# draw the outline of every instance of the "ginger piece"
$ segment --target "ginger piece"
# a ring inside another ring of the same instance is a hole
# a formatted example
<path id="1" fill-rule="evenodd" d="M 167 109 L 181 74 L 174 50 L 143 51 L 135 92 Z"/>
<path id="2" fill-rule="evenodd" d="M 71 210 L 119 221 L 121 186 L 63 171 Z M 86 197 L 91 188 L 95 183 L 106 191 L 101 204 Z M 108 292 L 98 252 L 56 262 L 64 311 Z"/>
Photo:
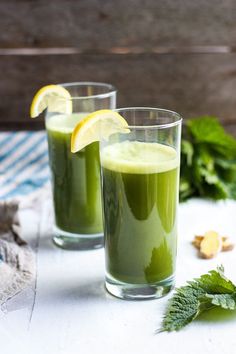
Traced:
<path id="1" fill-rule="evenodd" d="M 222 251 L 225 252 L 230 251 L 234 249 L 234 244 L 230 242 L 230 241 L 228 237 L 222 237 Z"/>
<path id="2" fill-rule="evenodd" d="M 201 243 L 200 246 L 200 253 L 201 257 L 206 259 L 210 259 L 214 257 L 221 251 L 222 247 L 222 239 L 220 235 L 217 232 L 213 231 L 209 231 L 205 233 L 204 238 Z"/>
<path id="3" fill-rule="evenodd" d="M 204 236 L 199 235 L 195 235 L 194 240 L 193 239 L 192 244 L 196 247 L 194 248 L 200 249 L 200 247 L 201 243 L 204 238 Z"/>
<path id="4" fill-rule="evenodd" d="M 204 236 L 202 235 L 195 235 L 194 239 L 192 242 L 193 246 L 199 250 L 199 255 L 203 258 L 213 258 L 217 253 L 221 251 L 224 252 L 230 251 L 234 249 L 234 245 L 229 239 L 229 237 L 225 236 L 219 236 L 217 232 L 213 231 L 207 231 Z M 217 245 L 217 243 L 219 247 L 219 251 L 214 251 L 210 256 L 209 253 L 210 253 L 209 248 L 211 249 L 212 247 L 217 250 L 218 249 Z M 203 243 L 203 247 L 202 243 L 206 236 L 210 239 L 210 242 L 209 240 Z M 209 242 L 212 243 L 215 243 L 215 246 L 209 246 Z M 206 247 L 208 247 L 208 251 L 206 253 L 205 251 Z M 216 241 L 219 237 L 221 240 Z M 214 238 L 216 239 L 214 242 Z M 208 235 L 210 234 L 211 236 Z M 218 236 L 215 235 L 217 234 Z"/>

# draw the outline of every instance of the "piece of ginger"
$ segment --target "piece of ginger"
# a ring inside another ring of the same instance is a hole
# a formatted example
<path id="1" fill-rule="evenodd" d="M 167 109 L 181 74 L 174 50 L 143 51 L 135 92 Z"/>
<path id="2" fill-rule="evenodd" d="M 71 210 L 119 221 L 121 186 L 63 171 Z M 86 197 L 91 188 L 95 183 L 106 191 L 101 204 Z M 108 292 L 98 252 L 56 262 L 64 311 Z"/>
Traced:
<path id="1" fill-rule="evenodd" d="M 195 235 L 194 240 L 193 239 L 192 244 L 198 249 L 200 249 L 201 242 L 203 241 L 204 237 L 205 236 Z"/>
<path id="2" fill-rule="evenodd" d="M 208 259 L 215 257 L 221 250 L 222 248 L 222 238 L 217 232 L 213 231 L 210 231 L 206 232 L 202 241 L 201 240 L 200 249 L 200 253 L 201 257 Z"/>
<path id="3" fill-rule="evenodd" d="M 225 236 L 221 236 L 222 240 L 222 251 L 228 251 L 233 249 L 234 248 L 234 244 L 229 240 L 229 237 Z M 193 239 L 192 243 L 196 248 L 200 250 L 201 242 L 203 241 L 204 237 L 205 236 L 199 235 L 195 235 L 194 240 Z"/>
<path id="4" fill-rule="evenodd" d="M 230 242 L 230 240 L 226 237 L 222 237 L 222 250 L 223 252 L 230 251 L 234 249 L 234 244 Z"/>

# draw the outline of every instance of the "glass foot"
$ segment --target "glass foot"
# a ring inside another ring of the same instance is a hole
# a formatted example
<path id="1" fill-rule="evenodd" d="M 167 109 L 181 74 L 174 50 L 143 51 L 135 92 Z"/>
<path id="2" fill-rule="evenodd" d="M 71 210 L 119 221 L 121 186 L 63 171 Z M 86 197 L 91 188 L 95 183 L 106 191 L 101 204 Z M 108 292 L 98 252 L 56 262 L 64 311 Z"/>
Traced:
<path id="1" fill-rule="evenodd" d="M 104 240 L 103 233 L 91 234 L 76 234 L 64 231 L 56 227 L 54 227 L 53 232 L 53 241 L 55 245 L 63 249 L 70 250 L 90 250 L 102 248 L 104 245 Z"/>
<path id="2" fill-rule="evenodd" d="M 173 276 L 169 278 L 159 282 L 150 284 L 133 284 L 125 283 L 117 281 L 113 278 L 109 277 L 106 277 L 105 286 L 108 292 L 114 296 L 122 299 L 129 300 L 148 300 L 160 298 L 168 294 L 174 287 L 174 278 Z"/>

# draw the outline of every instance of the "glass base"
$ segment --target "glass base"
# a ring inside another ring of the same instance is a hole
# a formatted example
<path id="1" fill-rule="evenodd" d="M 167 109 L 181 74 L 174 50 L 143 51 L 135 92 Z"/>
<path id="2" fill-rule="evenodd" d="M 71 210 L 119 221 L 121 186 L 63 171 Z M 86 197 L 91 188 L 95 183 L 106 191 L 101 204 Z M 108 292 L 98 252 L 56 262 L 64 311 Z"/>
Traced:
<path id="1" fill-rule="evenodd" d="M 55 245 L 63 249 L 70 250 L 90 250 L 102 248 L 104 245 L 104 240 L 103 233 L 91 234 L 77 234 L 64 231 L 54 226 L 53 231 L 53 241 Z"/>
<path id="2" fill-rule="evenodd" d="M 133 284 L 125 283 L 117 281 L 113 278 L 109 277 L 106 277 L 105 286 L 108 292 L 112 295 L 119 298 L 127 300 L 148 300 L 160 298 L 168 294 L 174 287 L 174 282 L 175 278 L 173 276 L 161 281 L 156 283 L 148 284 Z"/>

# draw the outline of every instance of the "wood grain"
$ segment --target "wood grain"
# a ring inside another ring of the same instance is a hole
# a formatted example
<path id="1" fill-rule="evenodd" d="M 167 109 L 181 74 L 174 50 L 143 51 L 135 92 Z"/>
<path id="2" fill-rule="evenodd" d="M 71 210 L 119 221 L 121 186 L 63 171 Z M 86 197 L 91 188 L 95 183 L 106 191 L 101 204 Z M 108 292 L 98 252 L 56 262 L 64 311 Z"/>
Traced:
<path id="1" fill-rule="evenodd" d="M 236 2 L 232 0 L 197 1 L 179 0 L 82 0 L 78 1 L 70 0 L 47 1 L 43 0 L 0 0 L 0 69 L 2 74 L 0 84 L 0 129 L 25 129 L 29 128 L 38 129 L 44 125 L 42 120 L 29 121 L 28 112 L 31 99 L 36 90 L 43 85 L 51 83 L 88 80 L 110 82 L 117 86 L 119 91 L 118 106 L 155 106 L 164 107 L 178 111 L 186 118 L 205 114 L 218 115 L 234 132 L 236 104 L 235 96 L 236 88 L 236 68 L 235 64 L 236 46 Z"/>
<path id="2" fill-rule="evenodd" d="M 80 81 L 96 81 L 112 83 L 118 88 L 118 106 L 148 106 L 161 107 L 177 111 L 185 118 L 206 114 L 219 116 L 226 124 L 235 124 L 236 102 L 235 98 L 236 86 L 236 54 L 209 54 L 201 55 L 195 54 L 153 55 L 127 55 L 123 56 L 111 55 L 78 55 L 25 56 L 11 56 L 0 57 L 0 71 L 4 74 L 0 83 L 0 94 L 2 98 L 0 102 L 0 121 L 6 121 L 21 124 L 39 125 L 39 121 L 29 121 L 29 106 L 34 93 L 43 85 L 53 83 Z"/>
<path id="3" fill-rule="evenodd" d="M 0 13 L 1 17 L 0 26 L 0 47 L 5 48 L 36 47 L 75 47 L 85 52 L 101 52 L 121 47 L 137 47 L 148 51 L 160 46 L 178 47 L 199 46 L 234 46 L 236 39 L 236 2 L 232 0 L 218 0 L 210 1 L 200 0 L 196 1 L 182 0 L 144 0 L 82 0 L 78 1 L 72 0 L 59 0 L 55 1 L 37 0 L 0 0 Z"/>

